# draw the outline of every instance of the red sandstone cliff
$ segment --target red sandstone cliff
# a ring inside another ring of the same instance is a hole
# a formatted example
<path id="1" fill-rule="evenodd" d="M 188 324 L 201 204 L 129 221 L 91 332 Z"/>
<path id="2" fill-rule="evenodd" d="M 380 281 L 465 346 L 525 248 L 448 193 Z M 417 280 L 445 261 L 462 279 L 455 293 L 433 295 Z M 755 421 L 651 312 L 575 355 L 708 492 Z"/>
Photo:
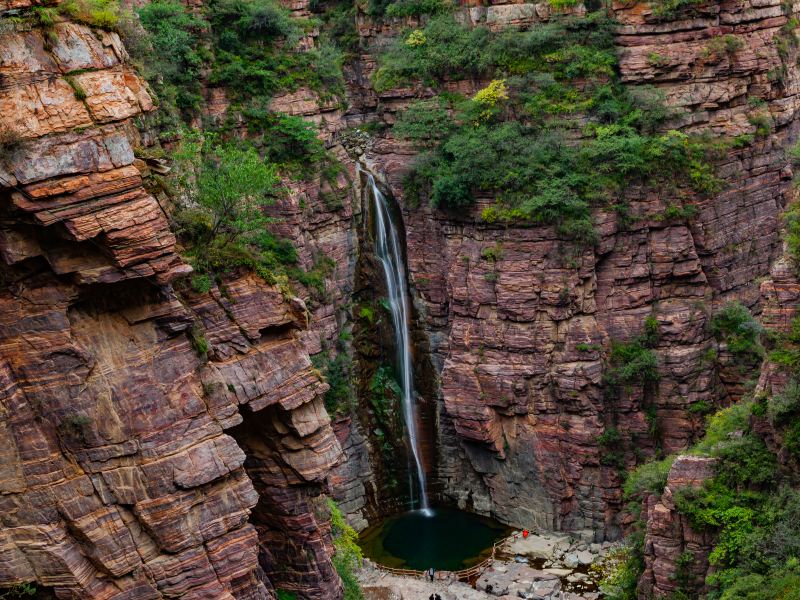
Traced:
<path id="1" fill-rule="evenodd" d="M 342 455 L 320 397 L 327 387 L 312 367 L 301 337 L 306 324 L 305 306 L 252 276 L 241 276 L 204 295 L 176 294 L 171 283 L 190 270 L 175 253 L 175 240 L 160 204 L 146 190 L 128 138 L 131 118 L 154 107 L 143 84 L 126 63 L 126 54 L 116 34 L 95 32 L 81 25 L 62 21 L 48 34 L 36 27 L 0 32 L 0 129 L 5 132 L 0 160 L 2 288 L 0 307 L 0 587 L 33 580 L 64 598 L 269 598 L 275 585 L 315 598 L 336 598 L 341 585 L 329 559 L 332 551 L 323 495 L 326 476 Z M 207 354 L 191 342 L 202 334 L 208 343 Z M 73 91 L 70 79 L 86 91 L 82 100 Z"/>
<path id="2" fill-rule="evenodd" d="M 758 309 L 758 283 L 781 252 L 779 222 L 793 175 L 784 151 L 795 139 L 798 84 L 794 45 L 786 42 L 785 28 L 794 10 L 776 0 L 755 3 L 740 0 L 703 4 L 694 16 L 663 22 L 653 19 L 645 3 L 615 4 L 622 78 L 629 86 L 655 85 L 671 106 L 686 109 L 671 125 L 688 131 L 730 136 L 751 132 L 749 96 L 765 99 L 770 133 L 747 147 L 729 151 L 718 168 L 727 185 L 719 195 L 697 202 L 698 215 L 688 222 L 660 217 L 675 199 L 645 187 L 627 190 L 633 224 L 625 226 L 612 211 L 594 214 L 602 238 L 595 248 L 577 251 L 548 228 L 500 227 L 480 223 L 481 202 L 470 215 L 457 218 L 429 209 L 405 209 L 409 266 L 436 364 L 441 368 L 439 476 L 447 496 L 516 524 L 578 529 L 598 528 L 617 536 L 616 517 L 621 502 L 617 469 L 603 465 L 597 438 L 611 425 L 625 438 L 625 462 L 630 467 L 638 455 L 651 455 L 657 446 L 669 453 L 686 447 L 702 429 L 702 419 L 686 410 L 695 403 L 722 406 L 741 393 L 741 383 L 722 360 L 708 361 L 709 351 L 717 348 L 706 327 L 712 314 L 725 301 L 736 298 Z M 631 389 L 616 399 L 603 394 L 602 377 L 608 340 L 628 340 L 640 333 L 644 318 L 652 314 L 657 319 L 661 336 L 657 349 L 660 379 L 656 390 Z M 388 138 L 374 144 L 370 158 L 400 199 L 402 177 L 414 156 L 407 144 Z M 472 13 L 493 27 L 524 9 L 492 6 Z M 382 93 L 378 107 L 390 113 L 409 102 L 409 89 Z M 718 56 L 707 50 L 711 41 L 724 35 L 738 39 L 735 52 Z M 482 259 L 481 251 L 494 246 L 503 248 L 496 262 Z M 547 12 L 533 10 L 525 17 L 531 21 L 547 18 Z M 464 83 L 467 93 L 481 85 Z"/>
<path id="3" fill-rule="evenodd" d="M 301 303 L 246 275 L 204 295 L 177 294 L 170 285 L 188 270 L 176 254 L 166 215 L 142 185 L 142 169 L 130 147 L 131 118 L 153 107 L 146 90 L 126 61 L 118 36 L 66 22 L 57 24 L 51 43 L 40 30 L 0 33 L 0 127 L 9 142 L 0 149 L 0 198 L 4 199 L 0 239 L 4 285 L 0 323 L 0 524 L 0 586 L 33 579 L 64 597 L 269 597 L 273 584 L 320 598 L 336 597 L 339 583 L 330 563 L 330 542 L 321 493 L 343 447 L 347 458 L 334 472 L 335 491 L 353 517 L 363 516 L 370 472 L 368 441 L 357 425 L 342 419 L 334 435 L 319 395 L 326 389 L 307 358 L 335 338 L 346 323 L 357 249 L 361 202 L 347 194 L 347 178 L 336 183 L 343 204 L 333 207 L 322 202 L 315 184 L 298 185 L 276 209 L 284 218 L 279 230 L 294 242 L 306 267 L 321 253 L 338 263 L 326 284 L 327 297 L 312 302 L 308 327 Z M 783 151 L 796 136 L 797 73 L 793 53 L 781 57 L 776 44 L 788 19 L 780 2 L 739 0 L 712 4 L 695 18 L 654 23 L 643 4 L 615 6 L 623 78 L 629 85 L 654 84 L 689 115 L 678 126 L 730 135 L 750 132 L 748 94 L 768 101 L 771 134 L 729 154 L 719 170 L 729 184 L 721 194 L 703 201 L 690 224 L 656 218 L 672 201 L 647 189 L 628 190 L 636 223 L 624 229 L 612 212 L 595 215 L 602 237 L 596 248 L 575 253 L 548 228 L 497 228 L 480 223 L 476 213 L 460 220 L 425 208 L 403 211 L 419 332 L 428 341 L 441 384 L 437 397 L 438 451 L 437 484 L 445 497 L 515 524 L 618 532 L 619 475 L 602 463 L 597 437 L 614 423 L 625 437 L 627 465 L 661 445 L 666 452 L 683 448 L 698 434 L 703 422 L 686 411 L 693 403 L 723 404 L 740 389 L 703 358 L 714 345 L 705 325 L 720 301 L 733 297 L 757 306 L 758 281 L 780 253 L 779 218 L 792 175 Z M 367 78 L 374 61 L 368 53 L 350 69 L 351 108 L 323 106 L 307 91 L 275 99 L 276 108 L 321 122 L 326 140 L 349 123 L 392 118 L 418 92 L 407 89 L 375 95 Z M 607 343 L 636 335 L 651 312 L 659 320 L 659 384 L 654 393 L 636 389 L 610 401 L 601 384 Z M 653 501 L 651 570 L 657 583 L 686 534 L 665 500 Z M 390 137 L 377 140 L 367 158 L 402 201 L 401 177 L 414 152 Z M 494 4 L 470 9 L 470 20 L 496 27 L 548 19 L 546 4 Z M 735 54 L 708 58 L 707 42 L 721 35 L 735 35 L 745 43 Z M 396 34 L 397 26 L 376 26 L 361 15 L 358 30 L 370 46 Z M 206 358 L 191 349 L 194 323 L 211 347 Z M 481 258 L 482 249 L 501 244 L 504 252 L 494 266 Z M 652 437 L 644 406 L 652 404 L 660 434 Z M 72 72 L 87 96 L 78 101 L 65 76 Z M 225 111 L 224 90 L 212 90 L 214 111 Z M 0 11 L 29 4 L 0 1 Z M 479 84 L 460 82 L 466 92 Z"/>

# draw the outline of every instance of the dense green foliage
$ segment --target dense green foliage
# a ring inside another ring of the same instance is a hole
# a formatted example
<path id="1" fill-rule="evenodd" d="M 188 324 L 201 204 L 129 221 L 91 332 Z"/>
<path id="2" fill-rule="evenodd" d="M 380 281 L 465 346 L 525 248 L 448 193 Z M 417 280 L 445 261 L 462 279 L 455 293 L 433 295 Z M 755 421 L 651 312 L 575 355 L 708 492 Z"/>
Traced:
<path id="1" fill-rule="evenodd" d="M 775 455 L 752 429 L 753 418 L 764 418 L 758 402 L 740 402 L 710 417 L 705 437 L 690 450 L 694 453 L 713 456 L 717 459 L 715 477 L 701 488 L 686 488 L 678 490 L 674 497 L 678 510 L 689 518 L 692 527 L 699 531 L 712 531 L 717 541 L 709 558 L 715 572 L 706 580 L 711 590 L 708 598 L 730 600 L 744 598 L 754 600 L 797 599 L 800 588 L 800 494 L 790 486 L 793 482 L 780 471 Z M 640 501 L 647 492 L 662 492 L 673 456 L 664 460 L 641 466 L 628 476 L 624 487 L 627 499 Z M 637 567 L 637 556 L 632 555 L 626 563 L 619 565 L 620 573 L 616 577 L 629 585 L 616 587 L 609 596 L 612 600 L 627 600 L 634 597 L 636 576 L 629 576 Z M 798 395 L 796 390 L 787 388 L 786 395 Z"/>
<path id="2" fill-rule="evenodd" d="M 331 514 L 331 523 L 335 554 L 333 558 L 333 563 L 342 581 L 344 588 L 344 600 L 363 600 L 363 594 L 359 586 L 354 570 L 359 567 L 363 557 L 358 542 L 358 534 L 351 526 L 347 524 L 341 511 L 333 501 L 328 498 L 328 504 Z"/>
<path id="3" fill-rule="evenodd" d="M 201 102 L 201 70 L 209 60 L 210 53 L 201 42 L 201 36 L 208 30 L 208 23 L 187 10 L 184 4 L 176 0 L 156 0 L 139 8 L 139 17 L 142 25 L 150 35 L 145 37 L 128 36 L 126 42 L 132 55 L 138 59 L 146 79 L 150 81 L 161 103 L 161 110 L 169 111 L 172 106 L 181 111 L 197 110 Z"/>
<path id="4" fill-rule="evenodd" d="M 591 242 L 595 236 L 590 211 L 593 206 L 618 204 L 626 186 L 640 182 L 671 187 L 680 185 L 702 195 L 717 191 L 720 185 L 708 162 L 715 145 L 674 131 L 653 133 L 667 113 L 654 93 L 631 94 L 618 82 L 611 21 L 598 11 L 584 18 L 565 18 L 526 31 L 510 30 L 496 33 L 482 27 L 467 28 L 447 14 L 432 18 L 423 29 L 410 31 L 381 57 L 375 83 L 379 90 L 418 81 L 434 87 L 455 78 L 494 78 L 490 86 L 469 99 L 447 94 L 415 104 L 399 116 L 394 134 L 414 141 L 424 150 L 405 186 L 410 199 L 426 198 L 435 206 L 452 209 L 472 205 L 477 195 L 491 194 L 498 203 L 483 212 L 483 220 L 554 224 L 564 236 Z"/>
<path id="5" fill-rule="evenodd" d="M 186 119 L 198 110 L 202 102 L 200 94 L 201 74 L 210 68 L 209 83 L 225 87 L 226 93 L 235 100 L 234 110 L 260 112 L 258 122 L 264 126 L 264 108 L 274 93 L 295 90 L 304 84 L 324 97 L 343 96 L 342 54 L 326 35 L 321 36 L 314 48 L 300 50 L 297 45 L 305 34 L 318 25 L 317 21 L 294 18 L 275 0 L 214 0 L 201 12 L 193 12 L 176 0 L 156 0 L 137 9 L 146 36 L 142 36 L 135 23 L 126 23 L 123 29 L 125 40 L 157 94 L 162 110 L 168 113 L 175 107 Z"/>
<path id="6" fill-rule="evenodd" d="M 728 350 L 739 357 L 753 357 L 760 358 L 763 354 L 763 350 L 759 342 L 759 337 L 763 330 L 761 326 L 753 317 L 749 310 L 739 302 L 734 301 L 728 303 L 712 317 L 710 324 L 710 331 L 717 341 L 725 342 Z"/>
<path id="7" fill-rule="evenodd" d="M 209 6 L 208 17 L 213 35 L 216 60 L 211 76 L 211 83 L 224 86 L 241 100 L 268 97 L 280 90 L 294 90 L 304 84 L 324 94 L 343 95 L 342 56 L 335 46 L 322 39 L 317 47 L 304 51 L 294 51 L 302 36 L 315 26 L 314 22 L 290 17 L 287 10 L 274 0 L 215 0 Z"/>
<path id="8" fill-rule="evenodd" d="M 325 394 L 324 399 L 327 412 L 332 416 L 336 416 L 350 413 L 356 402 L 355 393 L 353 387 L 353 363 L 345 343 L 348 336 L 340 336 L 332 357 L 325 352 L 317 355 L 312 359 L 317 367 L 321 370 L 329 386 Z"/>
<path id="9" fill-rule="evenodd" d="M 705 0 L 651 0 L 651 5 L 653 10 L 653 14 L 660 19 L 665 20 L 676 18 L 681 14 L 689 11 L 693 8 L 703 3 Z"/>
<path id="10" fill-rule="evenodd" d="M 453 0 L 397 0 L 386 6 L 385 15 L 390 18 L 399 18 L 426 15 L 435 15 L 450 12 L 454 6 Z"/>
<path id="11" fill-rule="evenodd" d="M 368 395 L 371 417 L 374 426 L 373 433 L 383 460 L 383 464 L 388 467 L 388 477 L 387 485 L 391 488 L 396 488 L 400 485 L 396 477 L 398 473 L 402 472 L 405 453 L 401 451 L 403 447 L 405 430 L 401 415 L 400 403 L 401 389 L 390 366 L 383 364 L 376 369 L 369 382 Z"/>
<path id="12" fill-rule="evenodd" d="M 69 17 L 73 20 L 94 27 L 111 30 L 116 29 L 119 23 L 120 15 L 120 6 L 118 0 L 62 0 L 58 7 L 61 12 Z"/>
<path id="13" fill-rule="evenodd" d="M 385 17 L 389 19 L 411 17 L 417 17 L 425 15 L 433 15 L 445 13 L 452 11 L 455 5 L 454 0 L 369 0 L 367 6 L 367 12 L 374 18 Z"/>
<path id="14" fill-rule="evenodd" d="M 287 276 L 308 288 L 314 301 L 325 298 L 325 277 L 334 267 L 328 258 L 319 256 L 310 270 L 299 269 L 297 254 L 289 242 L 269 233 L 264 208 L 283 192 L 278 185 L 278 175 L 298 178 L 320 177 L 334 183 L 342 168 L 325 150 L 315 126 L 298 117 L 278 113 L 268 108 L 272 93 L 307 85 L 324 94 L 341 91 L 341 63 L 323 47 L 301 51 L 296 47 L 301 36 L 315 23 L 295 19 L 274 0 L 218 0 L 197 12 L 174 0 L 156 0 L 137 9 L 141 25 L 127 20 L 123 28 L 125 41 L 161 102 L 157 125 L 167 140 L 177 135 L 188 138 L 173 157 L 183 193 L 198 203 L 176 215 L 182 242 L 197 272 L 190 283 L 198 293 L 211 289 L 214 277 L 246 266 L 273 283 L 283 283 Z M 187 123 L 194 127 L 202 105 L 201 80 L 210 70 L 211 82 L 223 85 L 234 101 L 228 112 L 228 121 L 220 126 L 206 128 L 205 141 L 197 141 L 201 136 L 187 133 Z M 248 143 L 238 141 L 243 124 L 248 130 Z M 280 73 L 291 72 L 291 81 Z"/>
<path id="15" fill-rule="evenodd" d="M 606 370 L 605 379 L 608 384 L 616 386 L 623 385 L 639 384 L 643 385 L 657 381 L 659 377 L 657 356 L 652 349 L 658 344 L 658 322 L 654 317 L 650 316 L 645 319 L 642 333 L 628 342 L 611 342 L 610 368 Z"/>
<path id="16" fill-rule="evenodd" d="M 194 178 L 184 181 L 184 192 L 189 193 L 194 201 L 192 208 L 183 209 L 176 217 L 181 235 L 187 247 L 187 255 L 197 271 L 192 285 L 200 292 L 211 287 L 211 278 L 245 267 L 253 270 L 270 282 L 277 283 L 297 261 L 297 255 L 291 244 L 274 236 L 265 226 L 270 222 L 263 209 L 273 202 L 279 190 L 275 166 L 264 161 L 252 146 L 240 143 L 236 145 L 220 141 L 212 134 L 203 139 L 191 136 L 186 139 L 176 156 L 182 171 L 194 173 Z"/>
<path id="17" fill-rule="evenodd" d="M 674 460 L 675 456 L 670 456 L 663 459 L 646 463 L 638 467 L 628 475 L 622 488 L 627 499 L 640 498 L 647 493 L 662 493 L 666 484 L 668 474 Z"/>
<path id="18" fill-rule="evenodd" d="M 787 250 L 795 265 L 795 269 L 800 263 L 800 204 L 794 203 L 784 212 L 784 221 L 786 230 L 784 238 L 787 245 Z"/>

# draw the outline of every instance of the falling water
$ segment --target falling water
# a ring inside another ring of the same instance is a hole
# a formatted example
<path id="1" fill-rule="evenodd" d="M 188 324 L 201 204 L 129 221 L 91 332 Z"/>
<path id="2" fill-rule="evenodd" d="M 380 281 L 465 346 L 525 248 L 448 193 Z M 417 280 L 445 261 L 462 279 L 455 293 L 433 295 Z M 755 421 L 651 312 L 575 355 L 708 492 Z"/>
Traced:
<path id="1" fill-rule="evenodd" d="M 401 389 L 403 414 L 416 470 L 417 481 L 420 492 L 420 508 L 426 515 L 430 512 L 426 488 L 426 478 L 422 463 L 413 398 L 413 379 L 409 332 L 408 309 L 406 299 L 406 283 L 404 265 L 397 230 L 391 218 L 387 201 L 377 186 L 373 174 L 367 173 L 369 187 L 373 198 L 376 227 L 376 252 L 381 263 L 387 285 L 388 299 L 394 326 L 398 368 L 401 376 L 400 385 Z"/>

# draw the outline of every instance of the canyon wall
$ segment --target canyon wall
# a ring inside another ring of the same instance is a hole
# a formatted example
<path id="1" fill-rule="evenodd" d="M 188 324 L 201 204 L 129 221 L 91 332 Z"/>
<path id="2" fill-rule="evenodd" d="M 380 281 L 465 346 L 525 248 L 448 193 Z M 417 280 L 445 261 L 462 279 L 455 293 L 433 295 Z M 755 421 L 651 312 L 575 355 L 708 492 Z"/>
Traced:
<path id="1" fill-rule="evenodd" d="M 797 71 L 795 45 L 787 28 L 795 9 L 780 1 L 704 3 L 688 17 L 664 21 L 655 19 L 645 3 L 614 5 L 622 80 L 631 87 L 654 86 L 677 111 L 669 125 L 686 132 L 728 137 L 751 134 L 752 143 L 728 149 L 717 167 L 726 188 L 709 199 L 689 198 L 698 211 L 690 220 L 665 217 L 667 207 L 681 202 L 674 192 L 644 187 L 626 190 L 631 217 L 624 222 L 614 211 L 597 210 L 594 219 L 601 238 L 594 248 L 580 248 L 560 238 L 551 228 L 487 225 L 478 216 L 493 198 L 481 199 L 469 214 L 457 216 L 426 208 L 405 208 L 409 267 L 423 327 L 442 375 L 439 402 L 439 480 L 445 497 L 515 525 L 604 530 L 611 538 L 620 534 L 616 519 L 621 501 L 617 468 L 603 464 L 599 437 L 613 426 L 624 438 L 624 464 L 629 467 L 658 450 L 668 453 L 684 448 L 701 432 L 703 419 L 691 406 L 723 406 L 741 394 L 743 381 L 727 368 L 723 351 L 709 360 L 717 345 L 708 331 L 709 318 L 724 302 L 735 298 L 758 310 L 758 283 L 780 253 L 780 217 L 793 174 L 784 150 L 796 140 Z M 641 333 L 645 318 L 651 315 L 658 321 L 658 385 L 653 389 L 629 388 L 614 398 L 602 381 L 609 341 L 627 341 Z M 387 137 L 375 143 L 369 158 L 402 202 L 402 179 L 415 155 L 407 143 Z M 492 5 L 488 11 L 472 10 L 470 16 L 495 28 L 526 13 L 529 21 L 547 17 L 547 10 Z M 393 90 L 382 94 L 379 103 L 389 117 L 408 103 L 412 90 Z M 753 114 L 763 110 L 769 129 L 756 135 Z M 483 82 L 452 83 L 463 93 L 473 93 Z M 716 50 L 719 38 L 729 41 L 732 51 Z M 483 250 L 497 248 L 497 260 L 488 260 Z"/>
<path id="2" fill-rule="evenodd" d="M 386 499 L 374 434 L 358 410 L 331 423 L 322 399 L 327 388 L 310 357 L 330 351 L 353 326 L 351 300 L 370 284 L 356 277 L 368 220 L 354 162 L 360 155 L 402 208 L 415 319 L 413 335 L 424 381 L 417 381 L 425 414 L 432 487 L 438 497 L 518 526 L 598 531 L 597 537 L 619 537 L 620 469 L 603 462 L 602 434 L 614 427 L 622 436 L 624 466 L 685 447 L 701 433 L 704 418 L 692 405 L 723 406 L 742 394 L 743 380 L 707 329 L 710 316 L 729 298 L 773 315 L 759 296 L 759 283 L 781 252 L 780 217 L 793 175 L 784 151 L 796 140 L 797 55 L 785 29 L 796 9 L 772 0 L 703 4 L 691 17 L 657 21 L 644 3 L 614 5 L 623 82 L 630 86 L 654 86 L 678 109 L 672 127 L 730 137 L 755 133 L 754 112 L 765 112 L 769 129 L 719 159 L 725 190 L 709 199 L 691 198 L 698 212 L 691 220 L 664 216 L 677 197 L 646 186 L 627 190 L 631 219 L 598 208 L 594 217 L 600 237 L 595 247 L 577 247 L 547 227 L 488 225 L 479 216 L 489 196 L 464 215 L 404 205 L 402 179 L 416 156 L 410 145 L 383 132 L 368 142 L 344 140 L 347 128 L 371 122 L 393 123 L 395 113 L 430 89 L 372 90 L 375 52 L 414 20 L 377 23 L 359 11 L 357 24 L 365 52 L 347 65 L 348 107 L 327 103 L 306 89 L 274 98 L 272 108 L 317 122 L 327 146 L 346 167 L 335 183 L 287 182 L 289 193 L 271 208 L 277 233 L 291 240 L 305 269 L 324 257 L 334 260 L 322 293 L 298 288 L 299 299 L 242 273 L 199 295 L 179 282 L 190 270 L 177 254 L 168 216 L 168 198 L 145 187 L 152 165 L 135 157 L 131 141 L 141 138 L 131 119 L 155 108 L 146 87 L 133 70 L 118 36 L 66 21 L 0 32 L 0 254 L 3 258 L 0 324 L 0 587 L 33 580 L 62 597 L 143 598 L 174 597 L 267 598 L 279 587 L 312 598 L 336 598 L 341 586 L 329 560 L 332 550 L 325 496 L 328 489 L 355 525 L 364 528 Z M 658 322 L 659 383 L 610 394 L 602 381 L 610 342 L 631 340 L 651 314 Z M 499 3 L 462 9 L 463 19 L 495 29 L 551 19 L 549 4 Z M 663 590 L 672 551 L 652 554 L 646 581 Z M 228 105 L 223 88 L 206 89 L 209 116 L 223 118 Z M 669 515 L 652 539 L 675 540 L 689 535 Z M 652 498 L 652 524 L 671 510 L 668 500 Z M 463 81 L 448 84 L 468 96 L 487 82 Z M 29 7 L 28 0 L 0 0 L 0 11 Z M 727 35 L 742 42 L 720 50 L 711 42 Z M 308 12 L 307 2 L 290 6 L 299 16 Z M 490 261 L 484 250 L 500 249 Z"/>
<path id="3" fill-rule="evenodd" d="M 0 32 L 0 194 L 3 216 L 0 232 L 3 289 L 0 293 L 0 399 L 0 587 L 33 580 L 62 598 L 270 598 L 278 586 L 314 598 L 337 598 L 342 586 L 331 564 L 332 544 L 323 490 L 328 472 L 341 458 L 341 449 L 321 400 L 327 386 L 312 366 L 304 342 L 308 316 L 305 304 L 249 274 L 235 277 L 201 295 L 171 285 L 191 270 L 176 253 L 175 240 L 160 202 L 142 186 L 149 167 L 133 156 L 131 119 L 154 106 L 143 83 L 132 70 L 118 36 L 62 20 L 46 30 L 34 23 Z"/>

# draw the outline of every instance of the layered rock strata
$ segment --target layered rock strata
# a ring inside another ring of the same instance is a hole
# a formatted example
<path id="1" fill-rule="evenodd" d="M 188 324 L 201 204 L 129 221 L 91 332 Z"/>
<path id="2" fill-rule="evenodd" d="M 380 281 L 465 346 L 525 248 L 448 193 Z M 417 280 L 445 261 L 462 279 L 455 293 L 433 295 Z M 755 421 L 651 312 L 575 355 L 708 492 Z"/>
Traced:
<path id="1" fill-rule="evenodd" d="M 735 298 L 758 310 L 757 282 L 780 252 L 779 221 L 793 173 L 784 151 L 796 138 L 797 73 L 790 18 L 795 9 L 776 1 L 753 4 L 739 1 L 701 5 L 695 13 L 658 21 L 646 3 L 614 5 L 622 80 L 631 87 L 654 86 L 676 110 L 670 125 L 690 133 L 708 132 L 729 140 L 743 135 L 720 158 L 717 172 L 725 181 L 723 192 L 705 199 L 668 190 L 639 187 L 626 190 L 632 220 L 625 225 L 613 211 L 597 210 L 594 217 L 600 240 L 593 248 L 577 248 L 546 227 L 492 226 L 480 222 L 480 211 L 493 198 L 481 198 L 471 214 L 458 216 L 423 208 L 405 210 L 410 272 L 425 330 L 441 373 L 440 438 L 440 479 L 447 497 L 513 524 L 575 529 L 590 527 L 618 536 L 616 517 L 621 502 L 618 470 L 602 459 L 610 452 L 597 442 L 604 431 L 614 428 L 623 436 L 623 462 L 628 467 L 657 450 L 672 452 L 685 447 L 702 431 L 702 418 L 690 406 L 721 406 L 741 395 L 743 378 L 725 368 L 728 358 L 708 333 L 709 318 L 725 302 Z M 649 314 L 658 321 L 658 384 L 647 390 L 635 385 L 614 394 L 602 383 L 609 341 L 627 341 L 639 334 Z M 415 155 L 407 144 L 388 137 L 375 143 L 369 158 L 402 202 L 402 179 Z M 392 90 L 381 94 L 377 111 L 385 110 L 387 120 L 420 91 Z M 683 201 L 696 205 L 697 215 L 690 220 L 666 218 L 666 209 Z M 479 88 L 480 82 L 453 83 L 464 94 Z M 487 249 L 497 249 L 497 259 L 485 259 Z"/>
<path id="2" fill-rule="evenodd" d="M 341 450 L 320 399 L 327 387 L 313 367 L 301 338 L 308 314 L 301 299 L 291 299 L 252 276 L 237 277 L 203 295 L 176 294 L 171 284 L 191 269 L 175 254 L 175 240 L 160 205 L 145 189 L 126 131 L 130 118 L 153 106 L 142 82 L 131 72 L 117 35 L 62 21 L 46 33 L 37 27 L 0 32 L 0 127 L 4 133 L 0 167 L 3 220 L 0 229 L 3 287 L 0 293 L 0 464 L 0 587 L 32 581 L 64 598 L 270 598 L 276 586 L 295 590 L 309 597 L 336 598 L 341 584 L 332 567 L 330 533 L 321 495 L 329 469 L 340 459 Z M 249 434 L 256 425 L 271 433 L 269 443 L 253 441 Z"/>

